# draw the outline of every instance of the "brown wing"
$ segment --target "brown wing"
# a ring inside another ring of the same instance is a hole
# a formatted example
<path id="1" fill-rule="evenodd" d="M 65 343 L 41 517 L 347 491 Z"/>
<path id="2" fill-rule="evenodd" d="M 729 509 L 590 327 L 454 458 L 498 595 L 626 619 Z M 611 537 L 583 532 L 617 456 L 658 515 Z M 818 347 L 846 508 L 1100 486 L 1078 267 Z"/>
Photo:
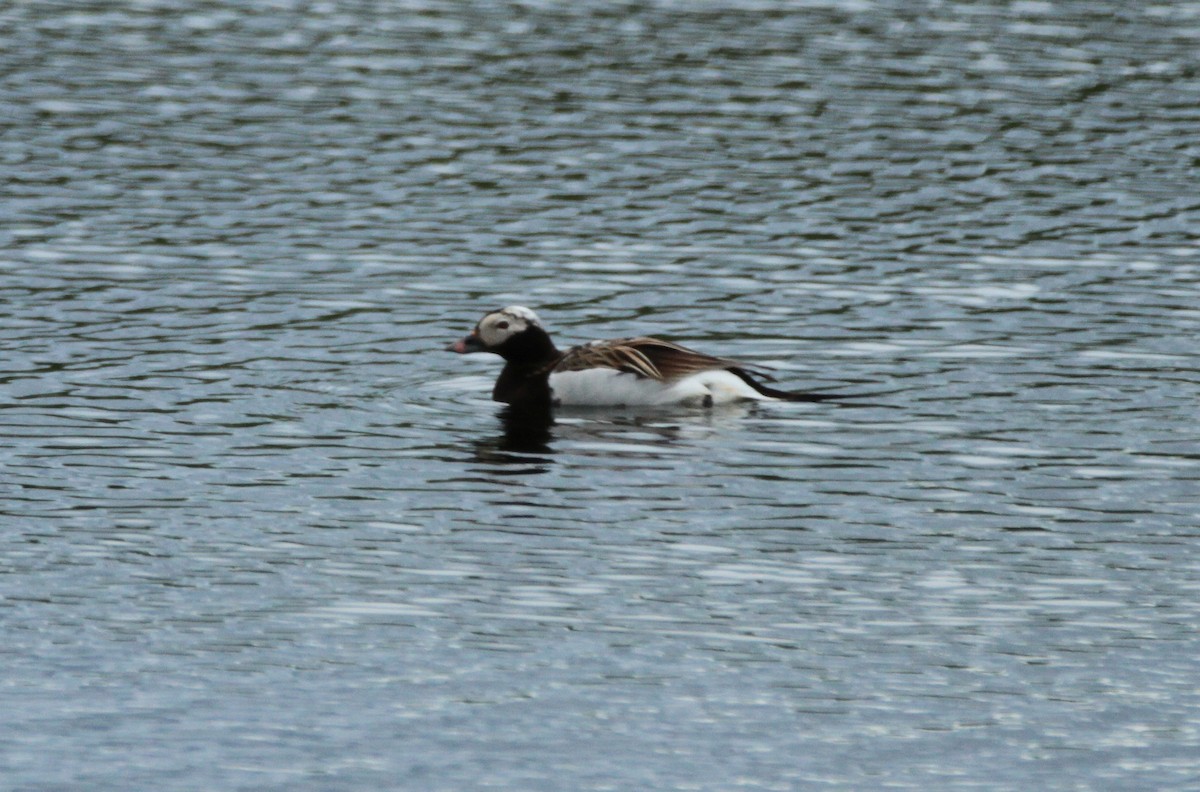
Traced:
<path id="1" fill-rule="evenodd" d="M 646 337 L 636 337 L 593 342 L 569 349 L 554 367 L 555 371 L 573 371 L 594 368 L 610 368 L 665 382 L 671 382 L 701 371 L 732 368 L 745 369 L 749 367 L 732 359 L 714 357 L 663 340 Z"/>

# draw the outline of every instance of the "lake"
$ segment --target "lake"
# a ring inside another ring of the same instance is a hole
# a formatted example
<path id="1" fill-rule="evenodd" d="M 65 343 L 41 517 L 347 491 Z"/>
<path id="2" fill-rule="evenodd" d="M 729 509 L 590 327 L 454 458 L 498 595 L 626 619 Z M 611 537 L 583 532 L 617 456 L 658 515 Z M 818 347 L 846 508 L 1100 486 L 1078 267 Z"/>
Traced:
<path id="1" fill-rule="evenodd" d="M 0 10 L 0 158 L 5 182 L 0 241 L 0 708 L 0 776 L 6 789 L 300 790 L 1181 789 L 1200 785 L 1200 65 L 1200 4 L 1089 2 L 436 2 L 74 2 L 17 3 Z M 646 333 L 773 368 L 781 387 L 866 395 L 842 404 L 769 403 L 704 410 L 561 410 L 548 422 L 516 422 L 488 397 L 500 360 L 446 352 L 485 312 L 510 303 L 535 307 L 560 345 Z"/>

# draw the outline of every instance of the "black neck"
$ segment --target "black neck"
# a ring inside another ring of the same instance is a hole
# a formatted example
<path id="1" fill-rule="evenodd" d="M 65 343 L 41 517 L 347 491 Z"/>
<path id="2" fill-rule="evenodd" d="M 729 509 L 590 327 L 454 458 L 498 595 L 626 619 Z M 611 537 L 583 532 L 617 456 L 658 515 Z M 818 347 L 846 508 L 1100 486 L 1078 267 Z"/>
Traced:
<path id="1" fill-rule="evenodd" d="M 514 336 L 494 350 L 503 357 L 506 362 L 493 390 L 493 400 L 517 406 L 549 409 L 551 397 L 548 379 L 550 371 L 560 354 L 546 332 L 539 327 L 531 326 L 524 331 Z"/>

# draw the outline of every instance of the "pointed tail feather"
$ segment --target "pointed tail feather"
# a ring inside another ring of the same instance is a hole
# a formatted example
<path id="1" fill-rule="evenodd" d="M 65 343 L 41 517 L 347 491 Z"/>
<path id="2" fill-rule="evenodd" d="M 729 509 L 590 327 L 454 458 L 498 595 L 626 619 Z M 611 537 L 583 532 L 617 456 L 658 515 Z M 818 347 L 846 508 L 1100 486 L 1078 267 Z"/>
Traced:
<path id="1" fill-rule="evenodd" d="M 846 399 L 860 398 L 865 395 L 852 394 L 803 392 L 782 390 L 765 385 L 745 370 L 735 367 L 729 369 L 757 392 L 771 398 L 789 401 L 806 402 L 838 401 Z"/>

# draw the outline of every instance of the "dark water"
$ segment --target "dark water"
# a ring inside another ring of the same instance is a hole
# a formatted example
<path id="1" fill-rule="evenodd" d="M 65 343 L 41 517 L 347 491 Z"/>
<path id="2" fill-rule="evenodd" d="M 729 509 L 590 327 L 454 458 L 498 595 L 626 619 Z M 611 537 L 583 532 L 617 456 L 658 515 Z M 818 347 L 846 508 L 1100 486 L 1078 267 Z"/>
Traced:
<path id="1" fill-rule="evenodd" d="M 0 786 L 6 789 L 622 790 L 835 789 L 1182 789 L 1200 785 L 1200 353 L 1200 3 L 1007 3 L 173 3 L 18 3 L 0 7 L 0 435 Z M 549 428 L 507 424 L 487 397 L 496 362 L 442 351 L 485 311 L 513 301 L 536 306 L 563 342 L 648 332 L 777 367 L 784 385 L 885 393 L 863 406 L 776 404 L 716 411 L 563 413 Z"/>

